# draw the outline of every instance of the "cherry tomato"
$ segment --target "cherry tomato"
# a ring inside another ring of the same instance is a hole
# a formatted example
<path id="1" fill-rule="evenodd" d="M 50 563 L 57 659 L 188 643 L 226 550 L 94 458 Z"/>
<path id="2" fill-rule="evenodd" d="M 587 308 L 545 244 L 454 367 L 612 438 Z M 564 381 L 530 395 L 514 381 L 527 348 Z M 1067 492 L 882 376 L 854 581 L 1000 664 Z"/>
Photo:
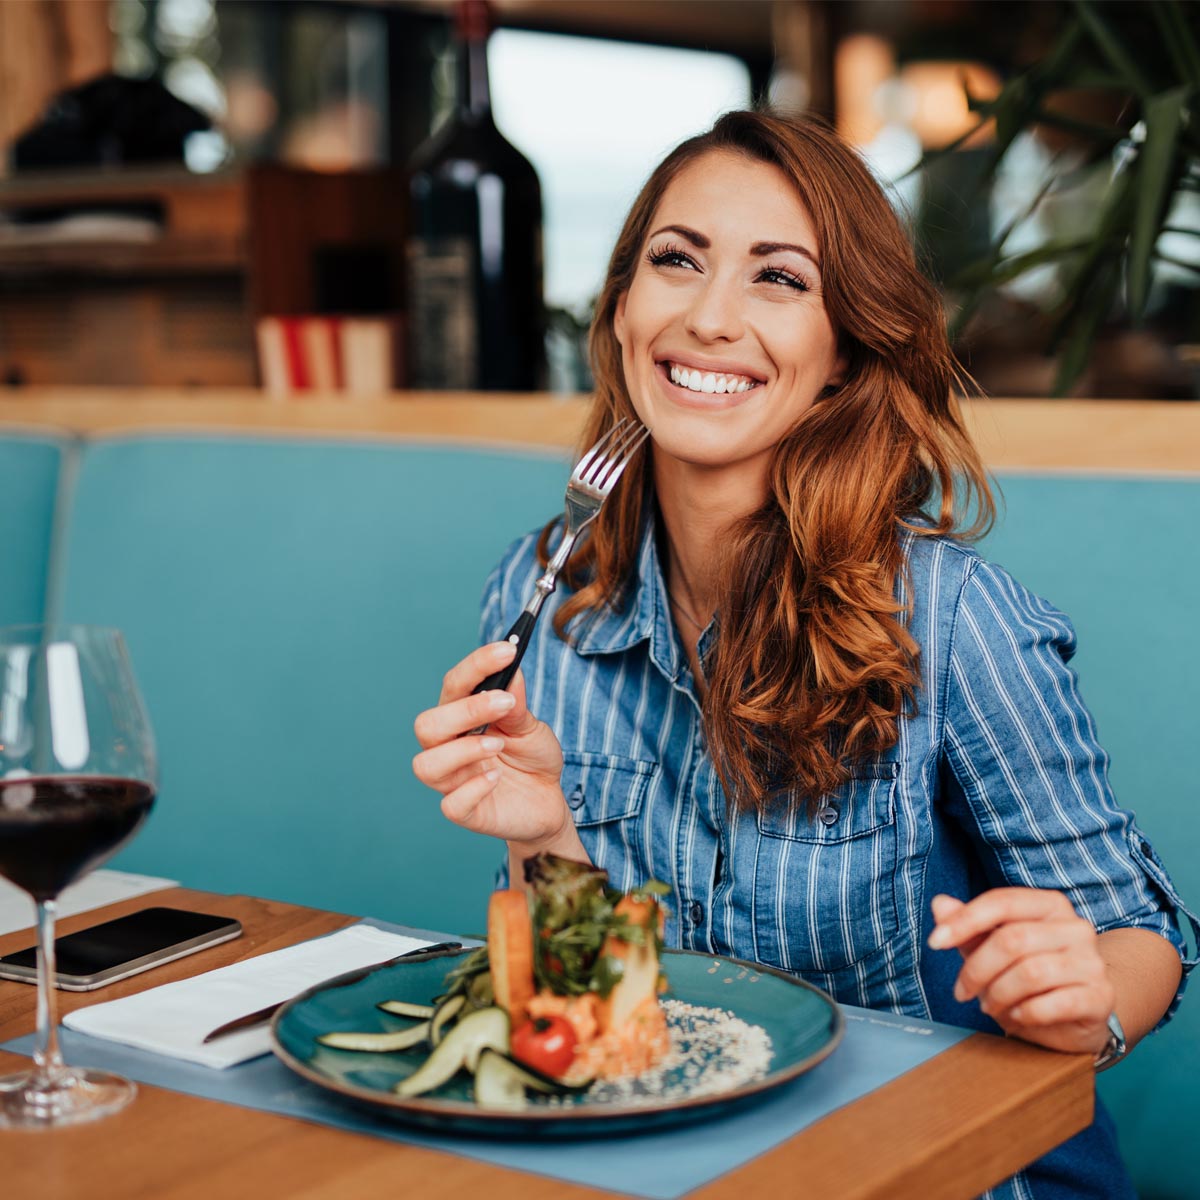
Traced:
<path id="1" fill-rule="evenodd" d="M 541 1017 L 525 1022 L 512 1032 L 511 1049 L 514 1058 L 545 1074 L 557 1077 L 565 1073 L 572 1063 L 578 1038 L 571 1024 L 565 1017 L 555 1016 Z"/>

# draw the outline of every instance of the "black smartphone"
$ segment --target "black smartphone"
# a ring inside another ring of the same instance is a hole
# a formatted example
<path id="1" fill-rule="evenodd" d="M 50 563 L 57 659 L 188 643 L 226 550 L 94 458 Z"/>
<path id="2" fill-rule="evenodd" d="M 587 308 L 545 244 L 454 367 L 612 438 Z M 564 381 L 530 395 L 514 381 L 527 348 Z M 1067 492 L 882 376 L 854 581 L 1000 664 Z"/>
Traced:
<path id="1" fill-rule="evenodd" d="M 232 918 L 166 907 L 151 907 L 56 939 L 56 987 L 70 991 L 89 991 L 242 935 L 241 923 Z M 32 947 L 0 957 L 0 978 L 36 983 L 36 950 Z"/>

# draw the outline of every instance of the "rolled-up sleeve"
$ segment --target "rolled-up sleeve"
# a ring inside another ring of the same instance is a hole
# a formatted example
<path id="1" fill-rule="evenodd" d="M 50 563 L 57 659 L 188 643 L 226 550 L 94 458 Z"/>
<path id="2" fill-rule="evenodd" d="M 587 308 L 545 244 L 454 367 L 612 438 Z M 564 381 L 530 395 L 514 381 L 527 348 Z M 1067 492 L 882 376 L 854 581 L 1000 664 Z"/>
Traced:
<path id="1" fill-rule="evenodd" d="M 1119 926 L 1151 929 L 1175 945 L 1184 967 L 1183 981 L 1165 1020 L 1173 1014 L 1198 955 L 1189 949 L 1180 924 L 1186 917 L 1195 942 L 1200 943 L 1200 922 L 1184 904 L 1162 862 L 1130 813 L 1116 805 L 1107 777 L 1108 757 L 1097 741 L 1092 717 L 1079 695 L 1075 674 L 1068 664 L 1075 651 L 1075 632 L 1068 618 L 993 565 L 978 561 L 964 581 L 955 612 L 946 680 L 944 744 L 954 786 L 948 788 L 947 807 L 978 848 L 991 885 L 1058 889 L 1069 897 L 1077 912 L 1102 932 Z"/>

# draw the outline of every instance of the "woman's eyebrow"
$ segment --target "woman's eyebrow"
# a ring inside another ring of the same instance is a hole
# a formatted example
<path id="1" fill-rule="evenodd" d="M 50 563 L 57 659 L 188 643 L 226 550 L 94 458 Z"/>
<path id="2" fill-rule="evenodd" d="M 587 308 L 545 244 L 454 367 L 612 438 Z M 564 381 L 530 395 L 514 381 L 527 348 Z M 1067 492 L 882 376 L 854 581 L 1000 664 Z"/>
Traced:
<path id="1" fill-rule="evenodd" d="M 750 254 L 755 257 L 763 257 L 786 251 L 797 253 L 806 258 L 819 270 L 820 265 L 815 255 L 805 247 L 796 244 L 772 241 L 755 243 L 750 248 Z M 677 234 L 700 250 L 708 250 L 711 246 L 711 239 L 699 232 L 686 226 L 673 224 L 659 228 L 648 236 L 652 238 L 668 232 Z"/>
<path id="2" fill-rule="evenodd" d="M 785 251 L 795 252 L 808 259 L 819 271 L 819 263 L 815 255 L 805 247 L 794 244 L 778 242 L 760 242 L 754 244 L 750 250 L 752 256 L 761 257 Z"/>
<path id="3" fill-rule="evenodd" d="M 703 234 L 684 226 L 678 225 L 666 225 L 648 235 L 652 238 L 667 232 L 672 232 L 679 235 L 699 249 L 708 249 L 711 245 L 711 240 Z"/>

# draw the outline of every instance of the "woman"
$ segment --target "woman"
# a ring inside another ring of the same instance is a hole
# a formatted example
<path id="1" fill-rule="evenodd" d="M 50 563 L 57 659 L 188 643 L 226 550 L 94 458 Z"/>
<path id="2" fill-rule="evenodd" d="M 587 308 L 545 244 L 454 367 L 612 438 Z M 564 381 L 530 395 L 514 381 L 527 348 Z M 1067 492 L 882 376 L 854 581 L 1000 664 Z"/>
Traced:
<path id="1" fill-rule="evenodd" d="M 675 150 L 651 176 L 619 235 L 592 331 L 597 393 L 584 441 L 589 445 L 623 416 L 637 416 L 653 433 L 575 556 L 509 693 L 471 691 L 514 653 L 499 638 L 523 605 L 559 525 L 512 546 L 486 587 L 483 646 L 447 673 L 438 706 L 417 717 L 417 777 L 441 792 L 448 819 L 508 842 L 514 879 L 525 856 L 544 850 L 597 863 L 621 889 L 653 876 L 671 884 L 667 943 L 761 962 L 799 973 L 844 1001 L 1007 1033 L 1056 1049 L 1114 1057 L 1116 1014 L 1131 1044 L 1160 1023 L 1181 986 L 1182 941 L 1164 871 L 1105 783 L 1105 763 L 1067 667 L 1074 635 L 1066 618 L 963 545 L 992 515 L 988 483 L 953 402 L 954 365 L 936 292 L 920 276 L 900 224 L 861 161 L 821 125 L 737 112 Z M 1105 1117 L 993 1194 L 1044 1197 L 1132 1195 Z"/>

